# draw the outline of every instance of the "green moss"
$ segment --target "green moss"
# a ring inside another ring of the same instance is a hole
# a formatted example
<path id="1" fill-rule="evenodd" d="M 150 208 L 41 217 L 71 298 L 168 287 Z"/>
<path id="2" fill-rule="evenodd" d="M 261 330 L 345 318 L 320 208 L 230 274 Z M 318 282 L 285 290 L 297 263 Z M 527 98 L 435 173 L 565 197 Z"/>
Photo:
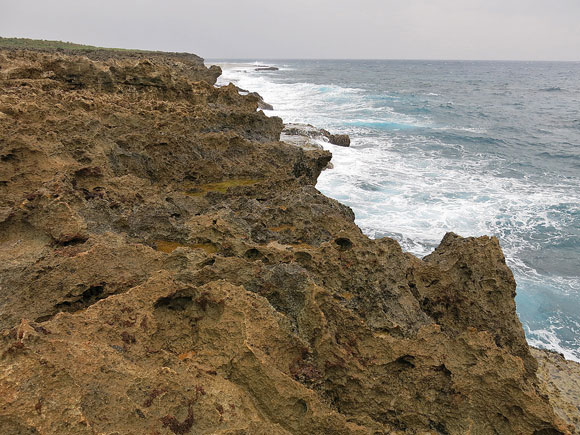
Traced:
<path id="1" fill-rule="evenodd" d="M 58 50 L 82 52 L 86 52 L 106 50 L 106 51 L 135 52 L 142 51 L 140 50 L 118 48 L 106 48 L 60 41 L 39 40 L 24 38 L 10 38 L 0 37 L 0 48 L 30 49 L 35 50 L 58 51 Z"/>
<path id="2" fill-rule="evenodd" d="M 185 192 L 189 196 L 205 196 L 207 193 L 212 192 L 226 193 L 229 188 L 233 187 L 254 185 L 260 181 L 262 181 L 258 179 L 242 178 L 232 179 L 219 182 L 204 184 L 197 185 L 193 186 Z"/>

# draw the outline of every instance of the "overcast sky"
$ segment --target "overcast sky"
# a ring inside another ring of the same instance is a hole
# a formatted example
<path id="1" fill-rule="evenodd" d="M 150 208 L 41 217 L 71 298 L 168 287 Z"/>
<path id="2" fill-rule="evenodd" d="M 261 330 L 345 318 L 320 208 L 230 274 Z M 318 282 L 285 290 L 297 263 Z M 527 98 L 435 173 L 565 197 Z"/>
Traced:
<path id="1" fill-rule="evenodd" d="M 281 0 L 0 0 L 0 36 L 9 36 L 63 40 L 102 46 L 192 52 L 207 58 L 368 58 L 430 59 L 580 60 L 580 0 Z"/>

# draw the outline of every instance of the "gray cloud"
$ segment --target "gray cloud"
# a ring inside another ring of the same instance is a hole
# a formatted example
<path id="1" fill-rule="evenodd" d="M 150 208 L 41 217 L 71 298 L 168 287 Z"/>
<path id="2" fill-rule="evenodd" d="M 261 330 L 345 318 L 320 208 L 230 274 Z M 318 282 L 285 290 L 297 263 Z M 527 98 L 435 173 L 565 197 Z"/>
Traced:
<path id="1" fill-rule="evenodd" d="M 368 58 L 580 60 L 580 0 L 417 0 L 295 0 L 291 2 L 279 0 L 221 0 L 203 1 L 167 0 L 163 2 L 146 0 L 102 0 L 98 1 L 62 0 L 0 0 L 0 35 L 63 40 L 105 46 L 194 52 L 210 58 Z"/>

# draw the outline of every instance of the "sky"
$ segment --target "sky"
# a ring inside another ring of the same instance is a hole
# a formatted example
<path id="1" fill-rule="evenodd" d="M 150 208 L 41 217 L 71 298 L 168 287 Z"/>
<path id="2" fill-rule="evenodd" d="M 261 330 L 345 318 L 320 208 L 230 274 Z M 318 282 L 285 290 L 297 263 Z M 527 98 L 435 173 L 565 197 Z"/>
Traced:
<path id="1" fill-rule="evenodd" d="M 470 59 L 493 60 L 567 60 L 580 61 L 580 0 L 266 0 L 0 0 L 0 36 L 69 41 L 99 46 L 192 52 L 209 59 L 279 59 L 283 58 L 378 59 Z"/>

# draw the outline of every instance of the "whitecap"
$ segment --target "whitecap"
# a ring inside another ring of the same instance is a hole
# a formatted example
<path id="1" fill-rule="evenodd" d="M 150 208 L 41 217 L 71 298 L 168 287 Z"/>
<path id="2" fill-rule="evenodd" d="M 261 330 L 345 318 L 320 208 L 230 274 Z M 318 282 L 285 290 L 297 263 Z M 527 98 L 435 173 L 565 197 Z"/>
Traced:
<path id="1" fill-rule="evenodd" d="M 476 125 L 435 125 L 429 117 L 399 113 L 394 109 L 404 103 L 401 96 L 374 94 L 358 88 L 327 84 L 287 81 L 234 68 L 226 69 L 218 84 L 233 81 L 241 88 L 259 92 L 275 109 L 273 113 L 288 122 L 310 123 L 332 131 L 351 134 L 351 148 L 336 147 L 327 143 L 321 144 L 333 153 L 334 169 L 322 172 L 316 187 L 325 194 L 350 206 L 355 212 L 357 225 L 370 237 L 392 237 L 399 241 L 403 249 L 421 257 L 431 253 L 448 230 L 467 236 L 494 235 L 499 238 L 508 263 L 518 282 L 518 295 L 525 295 L 536 289 L 555 289 L 563 295 L 580 295 L 580 276 L 547 276 L 531 258 L 535 252 L 540 255 L 545 243 L 537 238 L 538 234 L 547 234 L 557 241 L 558 234 L 567 232 L 565 225 L 574 225 L 569 216 L 580 203 L 577 177 L 554 176 L 533 179 L 523 170 L 499 154 L 466 150 L 462 144 L 456 142 L 465 136 L 454 132 L 466 132 L 489 140 L 487 128 Z M 548 332 L 558 338 L 558 330 L 527 326 L 527 335 L 530 342 L 542 341 L 544 346 L 572 352 L 566 342 L 556 342 Z M 447 135 L 428 132 L 453 131 Z"/>

